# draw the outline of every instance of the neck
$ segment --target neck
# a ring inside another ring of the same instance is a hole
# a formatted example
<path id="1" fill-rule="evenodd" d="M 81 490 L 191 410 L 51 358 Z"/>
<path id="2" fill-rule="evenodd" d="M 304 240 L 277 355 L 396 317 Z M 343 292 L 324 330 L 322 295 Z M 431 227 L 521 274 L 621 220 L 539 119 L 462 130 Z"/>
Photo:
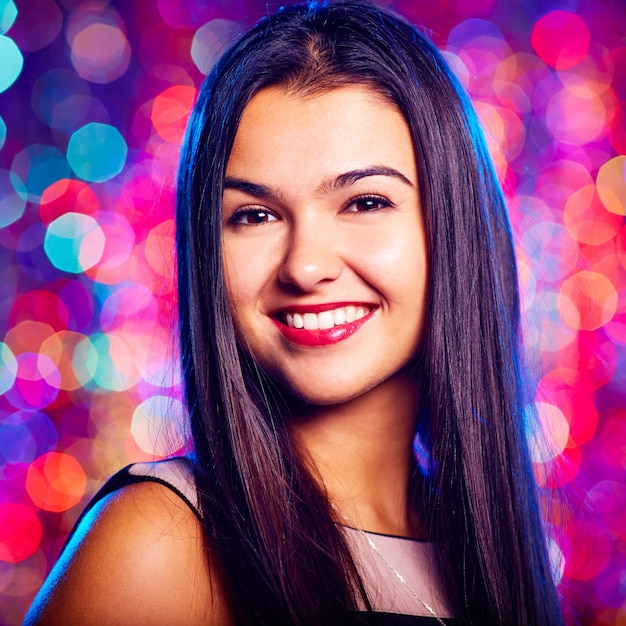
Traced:
<path id="1" fill-rule="evenodd" d="M 375 388 L 345 403 L 329 406 L 314 406 L 293 401 L 289 429 L 314 475 L 320 482 L 333 506 L 361 529 L 404 536 L 423 536 L 423 528 L 409 498 L 409 479 L 418 403 L 414 380 L 404 372 L 400 372 Z M 337 522 L 346 523 L 339 514 Z"/>

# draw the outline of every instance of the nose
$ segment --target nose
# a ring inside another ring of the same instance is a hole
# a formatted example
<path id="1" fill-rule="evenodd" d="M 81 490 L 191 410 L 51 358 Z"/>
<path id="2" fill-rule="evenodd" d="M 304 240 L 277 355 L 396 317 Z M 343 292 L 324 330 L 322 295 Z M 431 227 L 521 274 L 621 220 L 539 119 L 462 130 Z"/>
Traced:
<path id="1" fill-rule="evenodd" d="M 282 260 L 278 274 L 279 281 L 284 285 L 289 286 L 303 292 L 315 291 L 320 285 L 337 279 L 341 274 L 343 263 L 338 245 L 337 227 L 330 224 L 322 225 L 318 220 L 316 224 L 306 224 L 294 225 L 291 230 L 287 249 Z"/>

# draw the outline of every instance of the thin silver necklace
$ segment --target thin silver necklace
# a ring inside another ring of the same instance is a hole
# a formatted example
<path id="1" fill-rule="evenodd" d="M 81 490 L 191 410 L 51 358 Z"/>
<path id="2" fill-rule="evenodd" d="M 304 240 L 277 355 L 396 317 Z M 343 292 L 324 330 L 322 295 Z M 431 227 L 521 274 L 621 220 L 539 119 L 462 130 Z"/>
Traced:
<path id="1" fill-rule="evenodd" d="M 357 527 L 355 523 L 334 505 L 334 503 L 330 503 L 332 508 L 348 523 L 349 527 L 354 529 L 362 535 L 372 550 L 395 576 L 406 588 L 411 594 L 437 621 L 442 626 L 446 626 L 445 622 L 441 619 L 430 605 L 420 597 L 407 581 L 401 573 L 397 571 L 380 550 L 369 534 L 361 528 Z"/>

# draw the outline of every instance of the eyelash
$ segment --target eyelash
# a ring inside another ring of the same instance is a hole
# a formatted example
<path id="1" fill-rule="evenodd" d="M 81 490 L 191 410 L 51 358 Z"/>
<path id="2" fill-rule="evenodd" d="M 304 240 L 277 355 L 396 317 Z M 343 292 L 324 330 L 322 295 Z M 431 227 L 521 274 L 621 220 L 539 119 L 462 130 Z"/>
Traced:
<path id="1" fill-rule="evenodd" d="M 270 211 L 264 208 L 247 207 L 235 211 L 227 221 L 236 226 L 251 226 L 265 224 L 277 219 L 275 215 Z M 352 199 L 346 204 L 344 210 L 345 212 L 366 213 L 372 213 L 389 208 L 394 206 L 392 202 L 386 198 L 382 196 L 374 194 L 366 194 Z M 263 221 L 251 222 L 240 221 L 247 216 L 255 216 L 263 216 L 271 219 L 263 219 Z M 354 211 L 348 211 L 351 207 L 364 204 L 369 203 L 379 205 L 377 206 Z"/>
<path id="2" fill-rule="evenodd" d="M 374 203 L 382 206 L 378 206 L 374 208 L 370 208 L 354 211 L 357 212 L 370 213 L 382 210 L 386 208 L 390 208 L 394 206 L 392 202 L 386 198 L 382 196 L 374 194 L 367 194 L 352 199 L 346 204 L 346 209 L 358 204 L 369 203 Z"/>
<path id="3" fill-rule="evenodd" d="M 266 209 L 259 207 L 258 208 L 252 207 L 246 207 L 248 208 L 243 208 L 236 211 L 229 217 L 228 222 L 236 226 L 249 226 L 265 224 L 276 219 L 272 212 Z M 250 222 L 239 221 L 246 216 L 253 216 L 254 214 L 274 218 L 266 221 Z"/>

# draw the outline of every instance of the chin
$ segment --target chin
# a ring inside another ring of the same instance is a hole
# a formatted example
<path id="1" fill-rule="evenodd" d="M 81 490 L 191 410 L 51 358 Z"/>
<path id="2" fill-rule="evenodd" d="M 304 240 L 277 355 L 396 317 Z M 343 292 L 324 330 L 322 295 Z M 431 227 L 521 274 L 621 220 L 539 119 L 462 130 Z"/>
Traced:
<path id="1" fill-rule="evenodd" d="M 304 404 L 316 407 L 327 407 L 345 404 L 362 397 L 380 386 L 380 381 L 375 382 L 365 387 L 360 386 L 356 387 L 349 385 L 337 385 L 335 380 L 333 384 L 323 384 L 312 386 L 301 386 L 290 384 L 281 384 L 287 399 L 293 399 L 293 404 Z"/>

